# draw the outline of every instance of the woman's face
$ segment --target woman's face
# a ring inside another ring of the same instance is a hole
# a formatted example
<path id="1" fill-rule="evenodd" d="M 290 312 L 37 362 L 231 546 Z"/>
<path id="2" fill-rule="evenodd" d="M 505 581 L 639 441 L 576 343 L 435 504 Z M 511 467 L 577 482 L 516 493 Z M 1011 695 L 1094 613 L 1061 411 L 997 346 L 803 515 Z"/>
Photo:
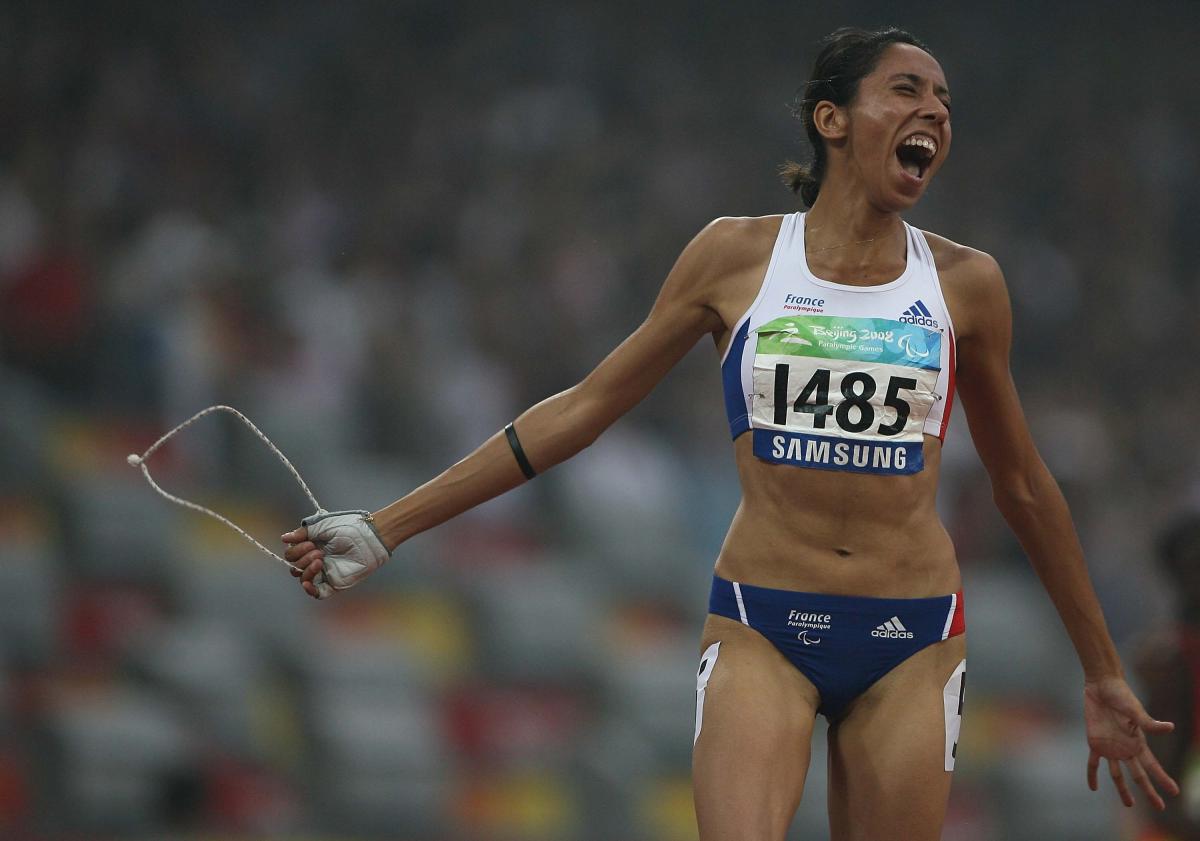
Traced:
<path id="1" fill-rule="evenodd" d="M 849 165 L 875 205 L 888 210 L 905 209 L 915 204 L 945 160 L 950 147 L 949 92 L 942 69 L 936 60 L 922 49 L 908 44 L 894 44 L 886 49 L 874 71 L 862 79 L 856 97 L 844 110 L 847 118 L 846 147 Z"/>

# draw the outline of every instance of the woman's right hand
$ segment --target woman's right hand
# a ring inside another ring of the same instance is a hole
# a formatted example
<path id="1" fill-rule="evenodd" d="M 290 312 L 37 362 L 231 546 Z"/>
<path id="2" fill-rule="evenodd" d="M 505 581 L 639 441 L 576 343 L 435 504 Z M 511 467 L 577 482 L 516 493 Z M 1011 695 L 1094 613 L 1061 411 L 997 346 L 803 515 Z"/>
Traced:
<path id="1" fill-rule="evenodd" d="M 301 527 L 281 536 L 288 547 L 284 556 L 292 568 L 292 575 L 300 579 L 303 590 L 313 598 L 326 599 L 336 591 L 354 586 L 385 563 L 391 556 L 374 526 L 369 511 L 322 512 L 304 518 Z"/>

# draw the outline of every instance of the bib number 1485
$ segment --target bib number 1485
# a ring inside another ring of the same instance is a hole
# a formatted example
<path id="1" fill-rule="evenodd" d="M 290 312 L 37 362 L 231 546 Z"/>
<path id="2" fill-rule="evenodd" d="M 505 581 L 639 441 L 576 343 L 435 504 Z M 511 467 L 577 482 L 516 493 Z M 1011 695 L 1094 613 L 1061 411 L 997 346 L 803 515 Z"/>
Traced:
<path id="1" fill-rule="evenodd" d="M 840 385 L 841 400 L 835 406 L 829 402 L 831 370 L 818 367 L 790 407 L 787 395 L 790 369 L 790 364 L 780 363 L 775 366 L 774 393 L 774 424 L 786 426 L 789 407 L 796 412 L 813 414 L 813 428 L 824 429 L 831 413 L 839 429 L 857 434 L 868 429 L 876 422 L 875 408 L 871 401 L 878 391 L 878 384 L 870 374 L 863 372 L 851 372 L 842 377 Z M 882 405 L 896 410 L 896 420 L 886 424 L 881 421 L 877 431 L 880 435 L 891 436 L 900 434 L 905 428 L 911 409 L 910 404 L 899 396 L 900 389 L 916 389 L 918 381 L 914 378 L 890 376 Z"/>

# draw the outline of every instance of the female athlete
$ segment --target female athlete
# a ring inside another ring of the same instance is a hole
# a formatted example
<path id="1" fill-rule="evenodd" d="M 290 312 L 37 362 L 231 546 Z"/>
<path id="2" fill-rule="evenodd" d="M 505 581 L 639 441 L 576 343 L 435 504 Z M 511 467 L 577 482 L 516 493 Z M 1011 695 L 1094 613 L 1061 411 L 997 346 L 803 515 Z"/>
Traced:
<path id="1" fill-rule="evenodd" d="M 702 841 L 777 841 L 784 838 L 805 786 L 815 715 L 829 718 L 829 819 L 835 840 L 939 839 L 950 787 L 965 679 L 965 638 L 959 567 L 934 505 L 942 445 L 956 387 L 1000 510 L 1023 545 L 1066 627 L 1083 668 L 1090 787 L 1103 758 L 1125 804 L 1133 802 L 1125 771 L 1157 808 L 1178 789 L 1147 747 L 1145 733 L 1172 729 L 1150 717 L 1130 689 L 1098 604 L 1064 498 L 1035 449 L 1008 369 L 1011 312 L 1002 274 L 991 256 L 908 226 L 900 215 L 915 205 L 945 161 L 951 144 L 950 96 L 941 66 L 921 43 L 906 32 L 841 29 L 825 39 L 799 114 L 813 148 L 813 164 L 786 172 L 810 210 L 804 214 L 713 221 L 682 252 L 644 323 L 579 384 L 536 405 L 462 461 L 374 515 L 350 512 L 313 517 L 285 537 L 288 558 L 307 593 L 318 597 L 356 582 L 406 540 L 575 455 L 639 402 L 706 333 L 722 355 L 722 375 L 743 497 L 715 565 L 710 610 L 702 633 L 693 770 L 696 809 Z"/>

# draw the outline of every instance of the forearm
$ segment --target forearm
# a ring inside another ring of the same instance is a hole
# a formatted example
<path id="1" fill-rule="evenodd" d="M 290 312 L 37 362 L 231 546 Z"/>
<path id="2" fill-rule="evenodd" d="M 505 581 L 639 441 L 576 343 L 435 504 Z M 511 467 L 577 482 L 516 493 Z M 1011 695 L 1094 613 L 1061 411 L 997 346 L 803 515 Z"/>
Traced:
<path id="1" fill-rule="evenodd" d="M 1019 492 L 997 490 L 994 494 L 997 506 L 1022 545 L 1053 603 L 1072 641 L 1087 680 L 1122 674 L 1122 667 L 1089 576 L 1081 547 L 1065 500 L 1057 484 L 1044 466 L 1039 465 Z"/>
<path id="2" fill-rule="evenodd" d="M 376 526 L 389 552 L 401 543 L 523 483 L 526 479 L 503 432 L 498 431 L 472 453 L 433 479 L 372 515 Z M 607 424 L 607 420 L 588 410 L 575 388 L 557 394 L 533 406 L 514 421 L 522 446 L 534 469 L 540 473 L 569 458 L 593 442 Z"/>

